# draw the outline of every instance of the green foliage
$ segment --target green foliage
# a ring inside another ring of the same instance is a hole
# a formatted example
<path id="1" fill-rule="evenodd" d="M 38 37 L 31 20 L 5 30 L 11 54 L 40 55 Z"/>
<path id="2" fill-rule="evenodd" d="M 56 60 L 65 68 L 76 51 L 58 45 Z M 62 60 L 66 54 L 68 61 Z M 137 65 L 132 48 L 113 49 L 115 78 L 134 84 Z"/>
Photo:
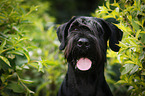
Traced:
<path id="1" fill-rule="evenodd" d="M 117 24 L 114 24 L 117 26 L 122 30 L 124 34 L 123 39 L 120 43 L 119 45 L 121 48 L 117 55 L 115 55 L 116 59 L 117 57 L 119 61 L 111 63 L 120 63 L 121 67 L 120 70 L 121 74 L 120 79 L 122 79 L 117 82 L 117 86 L 119 84 L 123 85 L 124 84 L 128 86 L 128 91 L 130 94 L 130 96 L 144 96 L 145 94 L 145 70 L 145 37 L 145 26 L 144 28 L 145 22 L 145 7 L 144 3 L 139 0 L 133 0 L 131 1 L 123 1 L 119 3 L 118 4 L 115 0 L 113 4 L 110 4 L 108 0 L 106 3 L 106 6 L 100 6 L 93 15 L 94 16 L 100 18 L 106 19 L 110 18 L 114 18 L 119 22 L 121 23 Z M 114 59 L 114 55 L 107 55 L 109 56 Z M 113 54 L 113 53 L 109 51 L 108 50 L 109 54 Z"/>
<path id="2" fill-rule="evenodd" d="M 28 3 L 27 1 L 17 0 L 1 0 L 0 3 L 0 58 L 0 95 L 5 96 L 22 96 L 26 95 L 27 96 L 34 95 L 38 96 L 42 93 L 41 95 L 45 96 L 46 95 L 51 95 L 55 96 L 57 91 L 58 87 L 59 86 L 63 76 L 60 72 L 64 72 L 65 72 L 65 68 L 62 64 L 65 62 L 61 59 L 63 58 L 62 54 L 58 55 L 58 42 L 56 39 L 55 28 L 51 25 L 55 25 L 52 23 L 47 23 L 49 22 L 53 22 L 54 18 L 51 17 L 44 13 L 48 10 L 47 9 L 48 3 L 44 2 L 41 3 L 40 0 L 37 0 L 37 2 L 32 0 Z"/>
<path id="3" fill-rule="evenodd" d="M 1 81 L 0 88 L 0 93 L 5 96 L 6 96 L 9 94 L 11 94 L 11 90 L 16 93 L 25 93 L 29 95 L 31 93 L 35 93 L 29 89 L 25 84 L 27 84 L 28 82 L 25 81 L 32 81 L 30 80 L 22 80 L 23 77 L 21 75 L 20 77 L 22 69 L 26 69 L 30 68 L 28 66 L 30 62 L 32 62 L 28 53 L 28 49 L 29 50 L 31 46 L 27 46 L 27 42 L 31 41 L 25 36 L 24 35 L 25 33 L 21 26 L 25 22 L 26 24 L 26 20 L 24 17 L 28 14 L 25 14 L 23 9 L 19 7 L 19 2 L 14 0 L 2 0 L 0 3 L 1 7 L 0 8 L 0 74 L 0 83 Z M 33 11 L 35 9 L 32 9 L 29 11 Z M 28 83 L 32 83 L 33 82 L 31 82 Z"/>

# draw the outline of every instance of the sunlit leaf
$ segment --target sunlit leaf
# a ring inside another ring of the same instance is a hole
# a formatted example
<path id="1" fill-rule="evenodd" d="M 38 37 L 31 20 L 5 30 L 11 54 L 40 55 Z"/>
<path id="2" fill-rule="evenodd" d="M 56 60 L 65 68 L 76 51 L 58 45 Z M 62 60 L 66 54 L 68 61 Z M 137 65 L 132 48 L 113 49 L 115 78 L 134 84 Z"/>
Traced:
<path id="1" fill-rule="evenodd" d="M 125 64 L 123 67 L 121 74 L 123 75 L 129 73 L 129 71 L 135 66 L 132 64 Z"/>
<path id="2" fill-rule="evenodd" d="M 36 63 L 30 63 L 28 64 L 34 67 L 34 68 L 38 69 L 38 65 L 39 67 L 38 63 L 34 62 Z"/>
<path id="3" fill-rule="evenodd" d="M 137 70 L 138 71 L 139 66 L 137 65 L 136 64 L 130 72 L 130 74 L 134 74 Z"/>
<path id="4" fill-rule="evenodd" d="M 111 4 L 113 6 L 119 7 L 119 3 L 113 2 L 115 3 Z"/>
<path id="5" fill-rule="evenodd" d="M 38 62 L 38 71 L 44 72 L 43 66 L 41 62 Z"/>
<path id="6" fill-rule="evenodd" d="M 128 83 L 132 83 L 134 76 L 135 75 L 130 75 L 128 81 Z"/>
<path id="7" fill-rule="evenodd" d="M 138 39 L 139 35 L 141 31 L 142 30 L 138 30 L 136 34 L 136 39 Z"/>
<path id="8" fill-rule="evenodd" d="M 106 3 L 107 8 L 110 9 L 110 2 L 111 1 L 107 0 Z"/>
<path id="9" fill-rule="evenodd" d="M 120 80 L 115 84 L 122 84 L 127 83 L 125 80 Z"/>
<path id="10" fill-rule="evenodd" d="M 26 57 L 28 61 L 29 63 L 30 61 L 30 57 L 28 51 L 25 49 L 23 50 Z"/>
<path id="11" fill-rule="evenodd" d="M 0 47 L 1 51 L 3 48 L 6 44 L 6 39 L 4 39 L 1 44 Z"/>
<path id="12" fill-rule="evenodd" d="M 22 82 L 28 84 L 30 84 L 34 82 L 35 81 L 29 80 L 25 80 L 21 79 Z"/>
<path id="13" fill-rule="evenodd" d="M 23 53 L 18 51 L 10 51 L 7 53 L 16 54 L 14 55 L 19 55 L 23 56 Z"/>
<path id="14" fill-rule="evenodd" d="M 104 13 L 108 13 L 108 9 L 104 6 L 99 6 L 100 11 L 101 9 L 101 14 Z"/>
<path id="15" fill-rule="evenodd" d="M 11 67 L 10 63 L 8 59 L 6 57 L 0 56 L 0 59 L 4 61 L 7 65 Z"/>
<path id="16" fill-rule="evenodd" d="M 133 25 L 134 29 L 138 31 L 139 29 L 139 25 L 135 22 L 136 21 L 132 19 L 131 21 L 132 23 L 132 27 Z"/>
<path id="17" fill-rule="evenodd" d="M 119 46 L 123 48 L 128 48 L 128 46 L 122 42 L 121 43 L 120 41 Z"/>
<path id="18" fill-rule="evenodd" d="M 23 37 L 25 38 L 21 38 L 21 39 L 16 42 L 19 43 L 25 40 L 29 40 L 29 38 Z"/>
<path id="19" fill-rule="evenodd" d="M 128 61 L 123 62 L 126 64 L 135 64 L 135 62 L 133 61 L 128 60 Z"/>

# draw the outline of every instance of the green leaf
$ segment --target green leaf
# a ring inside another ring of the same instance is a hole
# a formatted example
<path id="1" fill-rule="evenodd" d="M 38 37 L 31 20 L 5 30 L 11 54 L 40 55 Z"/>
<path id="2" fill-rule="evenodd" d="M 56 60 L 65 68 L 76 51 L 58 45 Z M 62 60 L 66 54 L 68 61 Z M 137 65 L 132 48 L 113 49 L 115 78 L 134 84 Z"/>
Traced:
<path id="1" fill-rule="evenodd" d="M 103 19 L 114 18 L 114 16 L 112 15 L 106 15 L 108 16 L 103 16 Z"/>
<path id="2" fill-rule="evenodd" d="M 129 79 L 128 78 L 128 83 L 131 83 L 131 85 L 133 80 L 134 76 L 135 75 L 132 75 L 128 77 Z"/>
<path id="3" fill-rule="evenodd" d="M 15 64 L 20 67 L 24 64 L 28 63 L 28 61 L 26 57 L 24 57 L 26 56 L 16 55 Z"/>
<path id="4" fill-rule="evenodd" d="M 6 74 L 2 74 L 0 80 L 1 78 L 2 83 L 3 83 L 9 78 L 13 76 L 11 75 L 9 75 L 5 73 Z"/>
<path id="5" fill-rule="evenodd" d="M 1 44 L 0 47 L 0 49 L 4 49 L 3 48 L 6 44 L 6 39 L 4 39 Z"/>
<path id="6" fill-rule="evenodd" d="M 10 63 L 8 59 L 2 56 L 0 56 L 0 60 L 1 58 L 7 65 L 11 67 Z"/>
<path id="7" fill-rule="evenodd" d="M 117 7 L 119 7 L 119 3 L 116 3 L 115 0 L 114 1 L 114 3 L 110 5 Z"/>
<path id="8" fill-rule="evenodd" d="M 34 68 L 38 69 L 38 65 L 37 60 L 36 62 L 30 63 L 29 64 L 29 65 L 34 67 Z"/>
<path id="9" fill-rule="evenodd" d="M 7 37 L 5 36 L 3 37 L 3 36 L 0 36 L 0 40 L 2 40 L 5 41 L 5 39 L 7 44 L 9 44 L 12 45 L 13 43 L 9 39 L 6 39 Z M 1 34 L 0 34 L 1 35 Z"/>
<path id="10" fill-rule="evenodd" d="M 38 71 L 44 72 L 43 66 L 41 62 L 38 62 Z"/>
<path id="11" fill-rule="evenodd" d="M 141 42 L 144 43 L 145 43 L 145 37 L 144 39 L 145 35 L 145 34 L 142 34 L 141 37 Z"/>
<path id="12" fill-rule="evenodd" d="M 10 51 L 7 53 L 16 54 L 14 55 L 19 55 L 23 56 L 23 53 L 18 51 Z"/>
<path id="13" fill-rule="evenodd" d="M 7 88 L 10 89 L 11 89 L 15 92 L 17 93 L 21 93 L 25 92 L 25 91 L 24 87 L 19 84 L 15 82 L 11 82 L 13 83 L 8 84 Z"/>
<path id="14" fill-rule="evenodd" d="M 25 48 L 23 51 L 28 61 L 29 63 L 30 61 L 30 57 L 28 52 Z"/>
<path id="15" fill-rule="evenodd" d="M 142 72 L 141 75 L 145 75 L 145 72 Z"/>
<path id="16" fill-rule="evenodd" d="M 129 73 L 129 72 L 134 66 L 134 64 L 125 64 L 123 67 L 121 74 L 123 75 Z"/>
<path id="17" fill-rule="evenodd" d="M 139 55 L 139 60 L 142 61 L 145 57 L 145 51 L 143 52 Z"/>
<path id="18" fill-rule="evenodd" d="M 135 64 L 135 62 L 129 60 L 127 61 L 123 62 L 126 64 Z"/>
<path id="19" fill-rule="evenodd" d="M 132 21 L 131 22 L 133 27 L 136 31 L 139 30 L 139 26 L 132 18 Z"/>
<path id="20" fill-rule="evenodd" d="M 110 0 L 107 0 L 106 3 L 107 8 L 110 9 Z"/>
<path id="21" fill-rule="evenodd" d="M 22 82 L 28 84 L 30 84 L 34 82 L 34 81 L 29 80 L 25 80 L 21 79 Z"/>
<path id="22" fill-rule="evenodd" d="M 139 66 L 137 65 L 136 64 L 130 72 L 130 75 L 136 73 L 134 72 L 138 71 Z"/>
<path id="23" fill-rule="evenodd" d="M 115 84 L 122 84 L 127 83 L 125 80 L 120 80 Z"/>
<path id="24" fill-rule="evenodd" d="M 119 7 L 115 8 L 115 10 L 118 14 L 119 12 L 119 8 L 117 8 Z"/>
<path id="25" fill-rule="evenodd" d="M 139 35 L 141 31 L 142 30 L 138 30 L 136 33 L 136 39 L 138 39 Z"/>
<path id="26" fill-rule="evenodd" d="M 21 23 L 26 23 L 24 24 L 33 23 L 31 21 L 27 20 L 22 20 Z"/>
<path id="27" fill-rule="evenodd" d="M 29 15 L 29 14 L 38 8 L 40 6 L 32 6 L 30 9 L 30 10 L 25 16 Z"/>
<path id="28" fill-rule="evenodd" d="M 118 45 L 123 48 L 128 48 L 128 46 L 122 42 L 121 41 Z"/>
<path id="29" fill-rule="evenodd" d="M 144 33 L 145 35 L 145 31 L 141 31 L 140 33 Z"/>
<path id="30" fill-rule="evenodd" d="M 131 37 L 129 41 L 132 46 L 137 46 L 138 45 Z"/>
<path id="31" fill-rule="evenodd" d="M 29 38 L 25 37 L 20 39 L 15 43 L 19 43 L 25 40 L 29 40 Z"/>
<path id="32" fill-rule="evenodd" d="M 34 92 L 29 89 L 27 89 L 28 92 L 34 94 L 36 92 Z"/>
<path id="33" fill-rule="evenodd" d="M 3 51 L 3 49 L 6 44 L 6 39 L 4 39 L 1 44 L 0 47 L 0 55 Z"/>
<path id="34" fill-rule="evenodd" d="M 100 12 L 100 14 L 104 13 L 108 13 L 108 9 L 104 6 L 99 6 Z"/>

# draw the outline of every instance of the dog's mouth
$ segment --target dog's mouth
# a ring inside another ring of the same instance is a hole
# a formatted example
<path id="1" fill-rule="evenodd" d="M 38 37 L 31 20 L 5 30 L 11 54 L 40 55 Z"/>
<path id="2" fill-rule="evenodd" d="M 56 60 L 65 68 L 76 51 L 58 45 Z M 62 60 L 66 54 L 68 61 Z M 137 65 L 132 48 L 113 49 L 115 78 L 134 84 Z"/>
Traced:
<path id="1" fill-rule="evenodd" d="M 77 60 L 76 66 L 78 69 L 82 71 L 86 71 L 90 69 L 92 65 L 92 61 L 90 59 L 86 58 L 79 58 L 81 59 Z"/>

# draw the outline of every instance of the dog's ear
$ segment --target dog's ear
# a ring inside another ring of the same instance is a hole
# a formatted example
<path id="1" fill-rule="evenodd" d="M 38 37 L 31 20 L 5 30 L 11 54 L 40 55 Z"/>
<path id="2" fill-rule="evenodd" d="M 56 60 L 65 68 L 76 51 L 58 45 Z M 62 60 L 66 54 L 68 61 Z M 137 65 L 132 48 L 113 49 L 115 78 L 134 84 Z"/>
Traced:
<path id="1" fill-rule="evenodd" d="M 61 43 L 61 45 L 59 47 L 60 50 L 63 50 L 64 49 L 66 44 L 65 43 L 66 39 L 66 35 L 67 35 L 66 31 L 65 31 L 67 23 L 60 25 L 57 29 L 57 33 L 58 39 Z"/>
<path id="2" fill-rule="evenodd" d="M 76 19 L 75 15 L 73 18 L 72 16 L 72 19 L 66 23 L 65 23 L 61 25 L 57 28 L 57 34 L 58 38 L 61 43 L 61 45 L 59 47 L 60 50 L 63 50 L 64 49 L 66 45 L 66 41 L 68 33 L 68 28 L 69 30 L 70 24 Z"/>
<path id="3" fill-rule="evenodd" d="M 120 48 L 117 44 L 119 44 L 119 41 L 123 40 L 122 39 L 123 33 L 119 28 L 114 25 L 107 22 L 107 26 L 108 25 L 110 29 L 110 33 L 108 34 L 110 34 L 109 41 L 109 45 L 112 50 L 116 52 L 118 52 Z"/>
<path id="4" fill-rule="evenodd" d="M 109 45 L 112 50 L 116 52 L 118 52 L 120 48 L 117 44 L 119 44 L 119 41 L 121 41 L 123 34 L 123 32 L 116 26 L 102 19 L 95 18 L 97 19 L 94 20 L 96 20 L 101 24 L 103 29 L 105 32 L 106 33 L 107 33 L 109 40 Z"/>

